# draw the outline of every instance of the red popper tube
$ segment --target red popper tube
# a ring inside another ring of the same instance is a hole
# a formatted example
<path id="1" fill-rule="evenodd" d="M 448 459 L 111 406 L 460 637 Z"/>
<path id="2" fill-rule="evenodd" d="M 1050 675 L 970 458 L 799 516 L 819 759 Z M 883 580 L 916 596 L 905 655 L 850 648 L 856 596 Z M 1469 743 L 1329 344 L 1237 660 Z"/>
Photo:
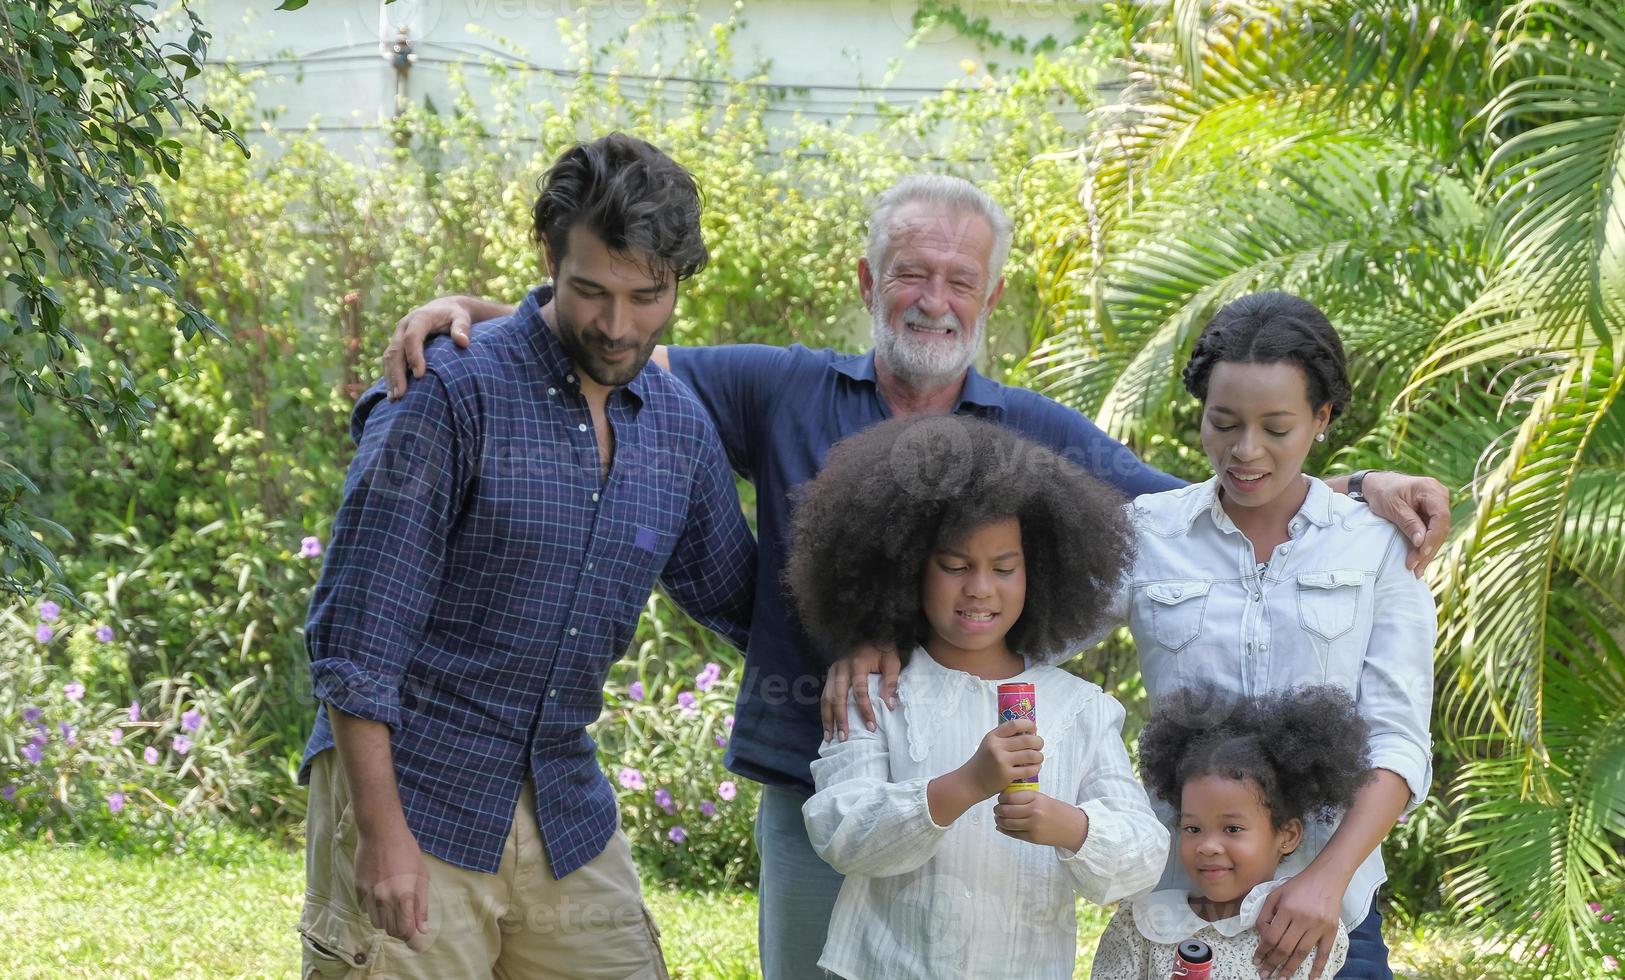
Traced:
<path id="1" fill-rule="evenodd" d="M 1030 683 L 1001 683 L 997 688 L 998 704 L 998 724 L 1001 725 L 1009 721 L 1022 718 L 1031 719 L 1036 726 L 1036 687 Z M 1039 787 L 1036 778 L 1029 780 L 1011 782 L 1006 791 L 1029 790 L 1037 792 Z"/>
<path id="2" fill-rule="evenodd" d="M 1200 940 L 1191 939 L 1180 943 L 1176 949 L 1174 967 L 1170 980 L 1206 980 L 1210 977 L 1213 958 L 1211 948 Z"/>

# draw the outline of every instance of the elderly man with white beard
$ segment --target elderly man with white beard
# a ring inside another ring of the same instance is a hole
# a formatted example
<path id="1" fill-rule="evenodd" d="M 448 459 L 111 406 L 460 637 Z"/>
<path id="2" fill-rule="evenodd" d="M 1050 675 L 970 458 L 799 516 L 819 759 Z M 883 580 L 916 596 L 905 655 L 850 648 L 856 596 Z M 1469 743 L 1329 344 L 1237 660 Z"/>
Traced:
<path id="1" fill-rule="evenodd" d="M 861 354 L 760 345 L 657 348 L 652 361 L 685 381 L 706 405 L 736 471 L 756 485 L 758 516 L 758 582 L 744 675 L 725 763 L 732 772 L 762 783 L 755 838 L 760 856 L 759 936 L 763 973 L 770 980 L 822 976 L 817 964 L 842 878 L 813 852 L 800 810 L 813 789 L 809 766 L 824 739 L 844 737 L 849 691 L 873 729 L 866 674 L 879 668 L 888 704 L 896 691 L 897 657 L 866 650 L 833 667 L 826 686 L 822 657 L 796 622 L 781 584 L 793 491 L 816 474 L 832 444 L 887 418 L 927 414 L 976 416 L 1003 424 L 1045 445 L 1130 497 L 1180 486 L 1183 482 L 1148 466 L 1076 411 L 1028 390 L 995 383 L 974 369 L 989 315 L 1002 295 L 1012 224 L 999 204 L 968 181 L 944 175 L 908 176 L 880 195 L 871 213 L 866 253 L 857 266 L 859 291 L 873 319 L 874 349 Z M 1400 525 L 1414 545 L 1412 564 L 1418 571 L 1448 533 L 1448 495 L 1436 480 L 1373 472 L 1362 484 L 1372 509 Z M 392 394 L 404 391 L 408 374 L 422 375 L 422 346 L 430 334 L 449 332 L 464 346 L 475 322 L 505 316 L 512 308 L 469 297 L 441 297 L 402 318 L 383 359 Z M 1327 481 L 1342 492 L 1348 477 Z"/>

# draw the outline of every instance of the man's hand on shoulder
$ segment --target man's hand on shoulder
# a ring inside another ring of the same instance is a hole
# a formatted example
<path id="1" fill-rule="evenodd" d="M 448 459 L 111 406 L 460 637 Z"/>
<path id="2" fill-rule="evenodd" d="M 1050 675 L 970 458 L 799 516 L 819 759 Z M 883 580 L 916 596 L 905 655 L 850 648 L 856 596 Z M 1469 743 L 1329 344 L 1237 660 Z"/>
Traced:
<path id="1" fill-rule="evenodd" d="M 413 310 L 399 320 L 381 359 L 389 398 L 396 401 L 405 394 L 408 370 L 413 378 L 421 378 L 426 368 L 424 348 L 433 335 L 449 333 L 459 348 L 467 348 L 475 322 L 511 315 L 515 307 L 468 296 L 451 295 L 438 297 Z"/>
<path id="2" fill-rule="evenodd" d="M 1370 511 L 1395 525 L 1411 545 L 1405 566 L 1420 578 L 1429 562 L 1439 551 L 1451 531 L 1450 494 L 1441 482 L 1430 477 L 1415 476 L 1389 471 L 1373 471 L 1365 475 L 1363 489 Z"/>
<path id="3" fill-rule="evenodd" d="M 895 697 L 901 666 L 900 658 L 893 647 L 866 646 L 831 665 L 828 671 L 820 705 L 825 742 L 838 736 L 844 742 L 850 733 L 847 700 L 850 693 L 868 729 L 873 732 L 876 727 L 874 707 L 869 699 L 868 676 L 877 673 L 883 675 L 879 694 L 889 708 L 896 709 Z"/>

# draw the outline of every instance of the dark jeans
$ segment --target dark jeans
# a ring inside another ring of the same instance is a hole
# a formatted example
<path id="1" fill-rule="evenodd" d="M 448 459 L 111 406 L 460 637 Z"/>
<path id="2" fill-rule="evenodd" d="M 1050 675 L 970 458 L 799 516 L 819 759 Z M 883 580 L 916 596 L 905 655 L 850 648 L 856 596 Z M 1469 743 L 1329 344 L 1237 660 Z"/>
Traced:
<path id="1" fill-rule="evenodd" d="M 1349 935 L 1349 950 L 1345 964 L 1336 976 L 1336 980 L 1393 980 L 1393 975 L 1388 965 L 1388 950 L 1381 934 L 1381 915 L 1376 907 L 1374 897 L 1372 911 Z"/>

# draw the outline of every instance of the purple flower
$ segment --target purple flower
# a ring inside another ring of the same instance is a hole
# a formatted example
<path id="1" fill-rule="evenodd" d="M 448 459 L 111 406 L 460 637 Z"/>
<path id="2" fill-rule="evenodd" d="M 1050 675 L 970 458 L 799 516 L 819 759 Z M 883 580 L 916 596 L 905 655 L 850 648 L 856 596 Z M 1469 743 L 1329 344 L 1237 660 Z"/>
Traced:
<path id="1" fill-rule="evenodd" d="M 15 784 L 8 784 L 0 789 L 0 797 L 2 797 L 9 803 L 15 802 L 17 788 Z"/>
<path id="2" fill-rule="evenodd" d="M 71 701 L 78 701 L 83 699 L 85 692 L 85 688 L 83 684 L 77 681 L 73 681 L 64 686 L 64 694 L 67 699 Z"/>
<path id="3" fill-rule="evenodd" d="M 192 747 L 192 741 L 184 735 L 175 735 L 172 740 L 172 747 L 175 752 L 180 755 L 186 755 Z"/>
<path id="4" fill-rule="evenodd" d="M 36 765 L 40 764 L 43 758 L 43 744 L 36 740 L 33 740 L 23 747 L 22 752 L 23 757 L 30 763 Z"/>
<path id="5" fill-rule="evenodd" d="M 55 635 L 54 631 L 49 625 L 42 623 L 37 627 L 35 635 L 37 641 L 41 643 L 47 643 L 51 642 Z"/>
<path id="6" fill-rule="evenodd" d="M 114 792 L 107 797 L 107 804 L 109 811 L 115 814 L 119 813 L 124 809 L 126 798 L 122 792 Z"/>
<path id="7" fill-rule="evenodd" d="M 1588 910 L 1594 913 L 1598 913 L 1602 911 L 1602 907 L 1601 903 L 1593 901 L 1587 903 Z"/>
<path id="8" fill-rule="evenodd" d="M 143 759 L 150 765 L 154 765 L 158 763 L 159 759 L 159 753 L 155 746 L 148 745 L 143 752 Z"/>
<path id="9" fill-rule="evenodd" d="M 1550 944 L 1543 944 L 1536 950 L 1535 957 L 1544 957 L 1548 952 L 1550 948 Z"/>
<path id="10" fill-rule="evenodd" d="M 654 801 L 668 814 L 674 813 L 676 809 L 671 796 L 668 790 L 663 787 L 657 789 L 654 793 Z"/>
<path id="11" fill-rule="evenodd" d="M 1619 963 L 1617 959 L 1611 955 L 1604 955 L 1602 958 L 1602 965 L 1605 970 L 1611 972 L 1617 971 Z"/>
<path id="12" fill-rule="evenodd" d="M 709 800 L 705 800 L 700 803 L 698 808 L 702 815 L 709 818 L 715 814 L 715 805 Z"/>
<path id="13" fill-rule="evenodd" d="M 644 684 L 640 681 L 634 681 L 628 686 L 627 695 L 631 700 L 640 702 L 644 699 L 645 693 Z"/>
<path id="14" fill-rule="evenodd" d="M 121 745 L 124 738 L 124 733 L 122 729 L 114 728 L 109 733 L 108 739 L 110 744 L 116 746 Z"/>
<path id="15" fill-rule="evenodd" d="M 41 708 L 30 706 L 23 709 L 23 719 L 26 724 L 36 724 L 42 716 L 43 712 Z"/>
<path id="16" fill-rule="evenodd" d="M 708 662 L 699 674 L 695 675 L 695 683 L 700 691 L 708 691 L 721 676 L 721 666 L 714 662 Z"/>
<path id="17" fill-rule="evenodd" d="M 677 699 L 680 707 L 685 715 L 697 713 L 696 699 L 692 692 L 684 691 L 679 694 Z"/>
<path id="18" fill-rule="evenodd" d="M 73 746 L 77 744 L 77 740 L 75 731 L 72 726 L 65 722 L 59 722 L 59 729 L 64 739 L 65 743 L 69 746 Z"/>
<path id="19" fill-rule="evenodd" d="M 131 722 L 139 722 L 141 715 L 140 707 L 138 701 L 132 701 L 128 708 L 128 717 Z"/>
<path id="20" fill-rule="evenodd" d="M 724 723 L 729 732 L 733 729 L 735 721 L 735 716 L 732 714 L 727 714 L 724 719 Z"/>
<path id="21" fill-rule="evenodd" d="M 108 643 L 113 641 L 115 634 L 113 628 L 108 625 L 102 625 L 97 627 L 95 633 L 95 637 L 99 642 Z"/>
<path id="22" fill-rule="evenodd" d="M 1611 922 L 1614 917 L 1613 913 L 1606 913 L 1601 916 L 1601 921 L 1606 922 Z"/>
<path id="23" fill-rule="evenodd" d="M 726 802 L 732 801 L 737 796 L 737 788 L 735 783 L 730 780 L 725 780 L 718 785 L 717 790 L 717 794 L 719 798 Z"/>
<path id="24" fill-rule="evenodd" d="M 59 618 L 61 611 L 60 605 L 53 601 L 49 600 L 45 600 L 40 605 L 38 610 L 40 618 L 47 623 L 55 622 Z"/>
<path id="25" fill-rule="evenodd" d="M 302 539 L 299 555 L 302 558 L 310 558 L 319 557 L 322 553 L 322 545 L 320 539 L 315 536 L 307 536 Z"/>
<path id="26" fill-rule="evenodd" d="M 674 843 L 680 844 L 685 842 L 687 838 L 687 832 L 683 826 L 678 825 L 672 827 L 668 832 L 668 839 Z"/>
<path id="27" fill-rule="evenodd" d="M 714 736 L 715 744 L 720 748 L 726 748 L 727 744 L 727 740 L 725 736 L 721 734 Z"/>
<path id="28" fill-rule="evenodd" d="M 1533 922 L 1533 920 L 1537 920 L 1542 916 L 1542 912 L 1537 910 L 1531 914 L 1530 918 Z"/>
<path id="29" fill-rule="evenodd" d="M 183 713 L 180 724 L 183 731 L 190 732 L 196 732 L 199 728 L 201 724 L 201 713 L 195 710 L 191 710 Z"/>
<path id="30" fill-rule="evenodd" d="M 632 790 L 641 790 L 645 788 L 645 784 L 643 776 L 639 770 L 629 767 L 622 767 L 619 773 L 619 783 L 624 788 Z"/>

